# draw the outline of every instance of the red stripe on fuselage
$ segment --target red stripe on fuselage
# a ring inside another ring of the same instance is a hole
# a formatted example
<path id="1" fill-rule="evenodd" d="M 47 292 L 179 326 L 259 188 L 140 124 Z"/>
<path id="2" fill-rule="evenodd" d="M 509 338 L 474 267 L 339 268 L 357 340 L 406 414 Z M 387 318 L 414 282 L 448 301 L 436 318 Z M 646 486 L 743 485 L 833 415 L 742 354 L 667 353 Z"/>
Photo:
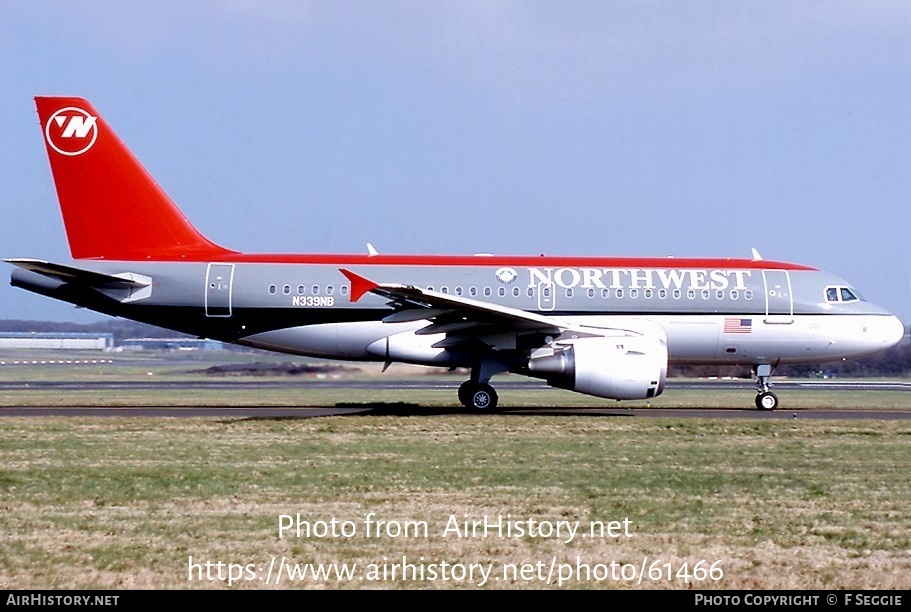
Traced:
<path id="1" fill-rule="evenodd" d="M 531 267 L 577 267 L 683 269 L 695 268 L 767 270 L 772 269 L 814 271 L 818 269 L 805 265 L 774 261 L 727 258 L 589 257 L 545 256 L 475 256 L 453 255 L 379 255 L 339 254 L 253 254 L 239 253 L 210 258 L 194 258 L 192 260 L 210 262 L 339 265 L 403 266 L 460 266 L 491 267 L 508 266 Z M 155 258 L 159 261 L 190 261 L 189 256 L 171 259 Z"/>

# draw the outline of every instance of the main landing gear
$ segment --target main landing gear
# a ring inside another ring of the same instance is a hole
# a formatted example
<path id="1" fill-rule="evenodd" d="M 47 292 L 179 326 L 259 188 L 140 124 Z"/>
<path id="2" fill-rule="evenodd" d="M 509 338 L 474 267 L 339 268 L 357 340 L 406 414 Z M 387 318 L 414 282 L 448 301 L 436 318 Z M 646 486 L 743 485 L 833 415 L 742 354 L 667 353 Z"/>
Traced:
<path id="1" fill-rule="evenodd" d="M 498 396 L 493 387 L 489 384 L 468 380 L 461 384 L 458 391 L 458 396 L 460 403 L 470 410 L 477 412 L 491 412 L 495 411 L 498 403 Z"/>
<path id="2" fill-rule="evenodd" d="M 761 364 L 754 367 L 757 378 L 756 386 L 757 394 L 755 400 L 755 404 L 758 409 L 770 411 L 775 410 L 779 405 L 779 401 L 776 395 L 770 391 L 771 384 L 770 382 L 772 367 L 768 364 Z"/>
<path id="3" fill-rule="evenodd" d="M 458 398 L 461 404 L 472 412 L 489 413 L 497 411 L 498 401 L 498 396 L 495 390 L 489 383 L 491 377 L 496 374 L 508 371 L 508 365 L 494 359 L 488 359 L 472 367 L 470 379 L 461 384 L 458 391 Z"/>

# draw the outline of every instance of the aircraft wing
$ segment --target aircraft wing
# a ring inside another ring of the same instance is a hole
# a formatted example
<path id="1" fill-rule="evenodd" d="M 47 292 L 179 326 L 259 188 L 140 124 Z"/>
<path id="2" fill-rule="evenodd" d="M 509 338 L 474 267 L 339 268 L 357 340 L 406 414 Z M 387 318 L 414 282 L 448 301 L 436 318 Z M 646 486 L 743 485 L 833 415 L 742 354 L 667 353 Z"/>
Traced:
<path id="1" fill-rule="evenodd" d="M 433 346 L 440 348 L 451 348 L 478 340 L 492 339 L 495 344 L 497 334 L 522 334 L 532 337 L 536 336 L 557 338 L 569 333 L 574 338 L 604 336 L 608 330 L 598 331 L 567 323 L 559 319 L 484 301 L 423 289 L 412 285 L 377 283 L 346 269 L 339 269 L 351 282 L 351 301 L 356 302 L 367 292 L 386 297 L 395 311 L 383 319 L 386 323 L 429 319 L 429 325 L 416 331 L 418 335 L 445 333 L 447 338 Z"/>

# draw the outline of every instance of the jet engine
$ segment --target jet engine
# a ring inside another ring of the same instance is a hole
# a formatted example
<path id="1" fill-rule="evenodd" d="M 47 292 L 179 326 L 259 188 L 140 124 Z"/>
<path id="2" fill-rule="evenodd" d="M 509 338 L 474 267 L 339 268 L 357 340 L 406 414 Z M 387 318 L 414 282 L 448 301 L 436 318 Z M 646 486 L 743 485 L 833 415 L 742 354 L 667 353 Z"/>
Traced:
<path id="1" fill-rule="evenodd" d="M 582 338 L 536 350 L 531 356 L 527 366 L 529 375 L 545 379 L 549 385 L 595 396 L 612 399 L 643 399 L 658 396 L 663 390 L 666 378 L 668 355 L 666 338 L 654 335 L 619 335 Z"/>

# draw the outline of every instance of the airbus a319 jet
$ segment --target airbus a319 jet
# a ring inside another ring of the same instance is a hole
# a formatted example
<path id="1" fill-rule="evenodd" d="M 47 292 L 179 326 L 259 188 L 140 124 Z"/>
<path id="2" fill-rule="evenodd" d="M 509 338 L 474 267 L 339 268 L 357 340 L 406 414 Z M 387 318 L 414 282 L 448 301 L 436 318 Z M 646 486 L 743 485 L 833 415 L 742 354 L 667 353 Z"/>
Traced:
<path id="1" fill-rule="evenodd" d="M 603 398 L 626 400 L 654 398 L 663 392 L 669 364 L 751 365 L 756 383 L 756 408 L 774 411 L 780 402 L 770 388 L 771 371 L 779 364 L 813 364 L 865 355 L 894 346 L 904 335 L 900 319 L 864 299 L 852 285 L 838 276 L 804 265 L 753 258 L 662 258 L 379 254 L 371 247 L 363 254 L 256 254 L 239 252 L 215 244 L 197 231 L 88 101 L 74 97 L 36 97 L 36 105 L 72 258 L 61 263 L 37 259 L 14 258 L 11 285 L 108 315 L 139 321 L 192 335 L 289 354 L 354 361 L 396 362 L 470 370 L 470 377 L 458 389 L 458 399 L 468 410 L 496 411 L 499 401 L 490 379 L 509 372 L 545 380 L 551 386 Z"/>

